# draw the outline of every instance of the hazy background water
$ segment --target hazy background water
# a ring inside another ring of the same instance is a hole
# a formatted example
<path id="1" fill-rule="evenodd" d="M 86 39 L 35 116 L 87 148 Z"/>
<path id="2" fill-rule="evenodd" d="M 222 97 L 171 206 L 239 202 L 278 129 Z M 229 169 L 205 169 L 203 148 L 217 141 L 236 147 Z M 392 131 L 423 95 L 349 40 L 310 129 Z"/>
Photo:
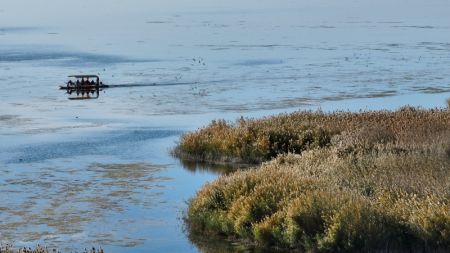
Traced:
<path id="1" fill-rule="evenodd" d="M 195 252 L 200 250 L 190 243 L 183 231 L 181 218 L 187 201 L 201 185 L 217 177 L 221 172 L 206 168 L 186 167 L 168 154 L 182 133 L 200 127 L 215 118 L 235 119 L 240 116 L 260 116 L 301 109 L 321 108 L 326 110 L 391 109 L 408 104 L 428 107 L 443 106 L 446 98 L 450 96 L 450 3 L 444 0 L 422 1 L 415 0 L 297 1 L 221 1 L 69 0 L 2 0 L 0 4 L 0 189 L 0 239 L 20 245 L 48 244 L 71 250 L 101 245 L 111 252 Z M 57 89 L 70 74 L 98 74 L 106 84 L 128 84 L 134 86 L 104 90 L 98 100 L 70 101 L 65 93 Z"/>

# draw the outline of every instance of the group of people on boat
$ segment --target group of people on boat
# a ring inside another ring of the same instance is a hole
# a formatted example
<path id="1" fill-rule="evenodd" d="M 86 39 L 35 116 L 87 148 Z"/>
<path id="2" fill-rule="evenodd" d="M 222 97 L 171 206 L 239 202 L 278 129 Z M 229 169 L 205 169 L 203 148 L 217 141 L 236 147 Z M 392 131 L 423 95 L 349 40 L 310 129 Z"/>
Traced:
<path id="1" fill-rule="evenodd" d="M 94 86 L 98 83 L 93 80 L 89 80 L 88 76 L 85 80 L 85 78 L 81 78 L 81 82 L 78 78 L 75 83 L 71 80 L 70 79 L 67 83 L 68 88 L 79 88 L 89 86 Z"/>
<path id="2" fill-rule="evenodd" d="M 68 80 L 64 86 L 60 86 L 60 89 L 65 89 L 69 95 L 74 93 L 78 96 L 76 97 L 69 97 L 69 99 L 79 99 L 94 98 L 98 98 L 100 90 L 104 85 L 100 80 L 99 76 L 95 75 L 70 75 Z M 96 94 L 96 96 L 90 96 Z M 80 95 L 82 97 L 78 97 Z"/>
<path id="3" fill-rule="evenodd" d="M 89 98 L 91 93 L 92 95 L 96 93 L 98 98 L 99 90 L 99 85 L 101 85 L 101 82 L 92 80 L 89 79 L 89 77 L 83 77 L 79 78 L 77 77 L 76 81 L 69 80 L 67 83 L 67 93 L 71 95 L 74 91 L 77 95 L 81 95 L 83 97 L 86 95 L 87 98 Z"/>

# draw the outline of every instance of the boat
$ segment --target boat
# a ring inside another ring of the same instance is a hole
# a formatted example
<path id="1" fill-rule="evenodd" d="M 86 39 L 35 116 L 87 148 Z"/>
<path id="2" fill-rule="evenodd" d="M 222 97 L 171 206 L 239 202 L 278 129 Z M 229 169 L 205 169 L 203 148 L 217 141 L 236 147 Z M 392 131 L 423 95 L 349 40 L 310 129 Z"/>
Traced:
<path id="1" fill-rule="evenodd" d="M 70 95 L 69 98 L 70 100 L 93 99 L 99 98 L 99 92 L 104 88 L 108 88 L 109 86 L 102 83 L 100 80 L 99 76 L 95 75 L 71 75 L 67 77 L 70 79 L 64 85 L 58 86 L 62 90 L 66 90 L 66 93 Z"/>
<path id="2" fill-rule="evenodd" d="M 64 84 L 66 85 L 61 85 L 59 86 L 61 90 L 71 90 L 80 89 L 97 88 L 97 87 L 101 89 L 104 88 L 108 88 L 109 86 L 100 81 L 100 80 L 99 76 L 95 75 L 72 75 L 68 76 L 69 80 Z"/>

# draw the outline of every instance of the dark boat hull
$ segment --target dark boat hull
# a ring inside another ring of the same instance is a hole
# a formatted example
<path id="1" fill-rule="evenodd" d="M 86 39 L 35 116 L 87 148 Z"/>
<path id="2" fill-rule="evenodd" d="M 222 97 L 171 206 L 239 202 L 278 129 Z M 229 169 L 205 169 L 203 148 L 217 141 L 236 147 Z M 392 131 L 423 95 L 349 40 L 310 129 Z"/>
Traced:
<path id="1" fill-rule="evenodd" d="M 100 89 L 104 88 L 108 88 L 109 86 L 110 85 L 106 85 L 102 84 L 103 85 L 95 86 L 97 85 L 80 86 L 79 87 L 73 86 L 59 86 L 59 89 L 62 90 L 78 90 L 76 89 L 83 90 L 93 90 L 97 89 L 97 86 Z"/>

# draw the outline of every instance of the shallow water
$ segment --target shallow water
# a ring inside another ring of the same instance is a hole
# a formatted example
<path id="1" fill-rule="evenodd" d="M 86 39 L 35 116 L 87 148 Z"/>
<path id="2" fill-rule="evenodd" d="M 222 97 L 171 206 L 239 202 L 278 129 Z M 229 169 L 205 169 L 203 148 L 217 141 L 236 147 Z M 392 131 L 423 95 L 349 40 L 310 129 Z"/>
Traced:
<path id="1" fill-rule="evenodd" d="M 194 1 L 109 1 L 4 0 L 0 6 L 0 200 L 0 240 L 22 245 L 42 243 L 65 250 L 79 250 L 85 247 L 101 246 L 109 252 L 190 252 L 240 249 L 229 244 L 212 246 L 192 244 L 184 233 L 181 218 L 188 200 L 202 185 L 223 173 L 225 169 L 177 161 L 169 153 L 182 133 L 204 125 L 216 118 L 256 117 L 294 110 L 319 108 L 326 110 L 394 109 L 407 104 L 428 107 L 443 106 L 450 93 L 450 18 L 447 13 L 450 3 L 440 0 L 430 3 L 423 1 L 312 1 Z M 77 101 L 67 99 L 68 95 L 56 88 L 71 74 L 98 74 L 106 84 L 119 86 L 101 91 L 99 99 Z"/>

